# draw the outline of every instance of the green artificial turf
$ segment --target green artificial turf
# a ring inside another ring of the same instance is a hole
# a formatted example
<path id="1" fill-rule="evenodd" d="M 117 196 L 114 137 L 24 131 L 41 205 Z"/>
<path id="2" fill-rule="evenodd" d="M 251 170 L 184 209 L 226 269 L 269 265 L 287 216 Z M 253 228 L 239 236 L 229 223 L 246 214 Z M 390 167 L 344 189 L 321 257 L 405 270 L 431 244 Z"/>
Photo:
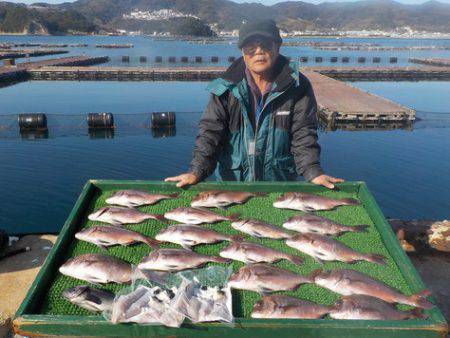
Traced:
<path id="1" fill-rule="evenodd" d="M 381 254 L 387 257 L 385 266 L 364 262 L 349 264 L 338 262 L 327 262 L 322 265 L 316 262 L 312 258 L 289 247 L 281 240 L 261 239 L 255 238 L 245 235 L 247 240 L 262 244 L 304 258 L 304 262 L 301 266 L 297 266 L 290 262 L 283 260 L 274 265 L 303 275 L 307 275 L 316 269 L 348 268 L 357 270 L 367 274 L 399 290 L 405 294 L 410 295 L 411 291 L 397 266 L 386 249 L 377 230 L 363 206 L 344 206 L 331 211 L 316 212 L 317 215 L 324 216 L 347 225 L 353 225 L 364 224 L 369 225 L 367 232 L 359 233 L 346 233 L 337 239 L 343 243 L 360 252 Z M 242 218 L 257 218 L 280 226 L 288 218 L 300 212 L 273 208 L 272 204 L 274 200 L 281 193 L 271 193 L 266 197 L 259 197 L 253 198 L 243 205 L 237 205 L 230 207 L 225 211 L 217 209 L 210 209 L 222 214 L 240 213 Z M 72 304 L 61 297 L 62 291 L 67 288 L 87 283 L 63 275 L 57 272 L 54 282 L 50 285 L 41 308 L 41 314 L 76 315 L 91 315 L 93 314 Z M 126 247 L 117 246 L 109 248 L 107 252 L 103 251 L 92 244 L 74 239 L 73 243 L 68 250 L 67 259 L 85 253 L 106 253 L 115 256 L 135 265 L 150 252 L 150 248 L 142 243 Z M 340 296 L 314 284 L 307 284 L 299 287 L 296 291 L 282 293 L 323 304 L 332 305 Z M 248 291 L 233 290 L 233 311 L 235 317 L 250 317 L 252 306 L 260 298 L 259 294 Z M 141 211 L 160 214 L 180 206 L 189 206 L 191 199 L 196 193 L 195 191 L 182 191 L 177 199 L 165 200 L 153 206 L 139 207 Z M 168 226 L 153 219 L 138 225 L 130 225 L 125 227 L 153 238 L 162 228 Z M 87 220 L 87 215 L 91 212 L 106 205 L 105 199 L 114 193 L 114 191 L 104 191 L 94 198 L 81 226 L 88 227 L 102 224 Z M 203 254 L 216 255 L 229 243 L 224 242 L 213 245 L 198 245 L 194 250 Z M 229 221 L 205 225 L 219 232 L 231 234 L 243 234 L 231 228 Z M 341 198 L 348 197 L 357 198 L 356 194 L 332 191 L 326 191 L 321 194 L 335 198 Z M 101 287 L 114 292 L 119 290 L 125 286 L 112 283 Z M 234 272 L 244 265 L 239 262 L 232 262 Z M 171 244 L 160 247 L 179 247 Z"/>

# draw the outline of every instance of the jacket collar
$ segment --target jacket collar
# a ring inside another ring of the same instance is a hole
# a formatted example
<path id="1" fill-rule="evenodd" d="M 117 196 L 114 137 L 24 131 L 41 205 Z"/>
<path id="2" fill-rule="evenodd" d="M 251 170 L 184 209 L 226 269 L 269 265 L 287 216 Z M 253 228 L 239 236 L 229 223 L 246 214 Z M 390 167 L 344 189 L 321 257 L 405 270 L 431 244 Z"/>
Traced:
<path id="1" fill-rule="evenodd" d="M 297 86 L 299 85 L 299 75 L 297 63 L 288 59 L 284 56 L 280 55 L 275 64 L 273 70 L 273 91 L 278 91 L 280 92 L 286 90 L 289 86 L 293 84 Z M 245 79 L 245 64 L 243 59 L 241 56 L 229 67 L 222 77 L 211 82 L 207 89 L 215 95 L 222 95 L 227 89 L 231 89 L 243 80 Z"/>

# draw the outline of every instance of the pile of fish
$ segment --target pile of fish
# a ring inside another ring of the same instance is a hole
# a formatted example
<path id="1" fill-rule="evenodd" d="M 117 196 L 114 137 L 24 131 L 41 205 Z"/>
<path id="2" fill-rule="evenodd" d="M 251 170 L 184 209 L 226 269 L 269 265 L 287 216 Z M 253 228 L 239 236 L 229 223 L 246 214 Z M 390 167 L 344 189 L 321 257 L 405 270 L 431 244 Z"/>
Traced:
<path id="1" fill-rule="evenodd" d="M 259 292 L 263 297 L 254 305 L 251 317 L 256 318 L 278 318 L 315 319 L 327 316 L 334 319 L 356 319 L 399 320 L 424 317 L 420 310 L 433 308 L 433 304 L 427 300 L 427 291 L 407 296 L 368 275 L 349 269 L 340 269 L 327 271 L 317 270 L 306 276 L 270 265 L 284 259 L 295 265 L 301 265 L 304 258 L 246 240 L 244 236 L 280 241 L 302 254 L 310 256 L 317 262 L 330 261 L 349 263 L 364 261 L 379 265 L 385 265 L 385 257 L 375 253 L 359 252 L 341 242 L 338 237 L 346 233 L 363 233 L 368 231 L 368 225 L 345 225 L 311 213 L 315 211 L 331 210 L 343 206 L 352 206 L 360 203 L 355 199 L 336 199 L 300 192 L 286 192 L 274 200 L 273 207 L 304 212 L 287 219 L 281 226 L 258 219 L 241 218 L 239 214 L 224 215 L 214 212 L 212 208 L 224 210 L 231 205 L 242 204 L 253 198 L 264 198 L 267 194 L 238 191 L 224 191 L 214 190 L 201 192 L 193 198 L 189 207 L 178 207 L 161 215 L 138 211 L 137 207 L 155 204 L 163 200 L 178 198 L 178 194 L 165 195 L 133 190 L 122 190 L 115 193 L 105 200 L 110 206 L 101 208 L 88 215 L 89 220 L 108 224 L 88 226 L 74 235 L 76 239 L 94 244 L 104 250 L 106 254 L 85 254 L 68 260 L 59 269 L 62 274 L 94 284 L 131 283 L 132 265 L 106 253 L 108 246 L 143 243 L 151 247 L 151 252 L 140 260 L 137 269 L 143 272 L 172 273 L 199 268 L 210 262 L 226 264 L 236 261 L 246 264 L 228 278 L 228 288 Z M 180 318 L 170 313 L 164 318 L 164 302 L 143 287 L 126 296 L 116 297 L 108 292 L 81 285 L 64 291 L 63 297 L 73 303 L 91 311 L 112 311 L 112 322 L 139 321 L 140 316 L 160 316 L 162 325 L 177 326 Z M 313 283 L 343 296 L 333 305 L 327 306 L 280 294 L 269 294 L 275 292 L 296 290 L 300 285 Z M 220 291 L 213 289 L 203 290 L 193 287 L 185 300 L 185 304 L 195 301 L 204 318 L 216 318 L 209 313 L 217 303 L 207 303 L 206 298 L 219 300 Z M 122 225 L 136 225 L 148 220 L 166 223 L 173 221 L 180 223 L 166 226 L 153 239 L 131 230 L 125 229 Z M 203 255 L 192 250 L 196 245 L 224 242 L 230 242 L 220 251 L 219 256 Z M 224 221 L 230 222 L 230 227 L 243 235 L 224 234 L 203 226 Z M 394 304 L 404 304 L 416 307 L 411 311 L 399 311 Z M 159 243 L 173 243 L 182 248 L 159 248 Z M 188 315 L 195 319 L 198 310 Z"/>

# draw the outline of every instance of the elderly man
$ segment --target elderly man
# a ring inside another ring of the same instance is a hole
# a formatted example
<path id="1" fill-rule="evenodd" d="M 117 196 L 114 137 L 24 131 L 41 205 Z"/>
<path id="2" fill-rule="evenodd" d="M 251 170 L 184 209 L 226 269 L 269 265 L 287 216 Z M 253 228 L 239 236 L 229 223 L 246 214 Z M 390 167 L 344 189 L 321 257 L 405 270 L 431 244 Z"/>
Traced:
<path id="1" fill-rule="evenodd" d="M 208 88 L 211 93 L 210 100 L 199 124 L 199 133 L 196 139 L 193 157 L 189 172 L 165 180 L 176 182 L 178 187 L 195 184 L 210 176 L 215 169 L 218 180 L 249 181 L 280 181 L 295 180 L 299 174 L 312 183 L 332 189 L 334 184 L 344 180 L 325 175 L 320 167 L 320 147 L 317 141 L 317 107 L 311 84 L 298 70 L 298 66 L 279 53 L 282 40 L 275 22 L 271 20 L 261 20 L 244 23 L 240 29 L 238 45 L 243 55 L 233 63 L 222 77 L 211 82 Z"/>

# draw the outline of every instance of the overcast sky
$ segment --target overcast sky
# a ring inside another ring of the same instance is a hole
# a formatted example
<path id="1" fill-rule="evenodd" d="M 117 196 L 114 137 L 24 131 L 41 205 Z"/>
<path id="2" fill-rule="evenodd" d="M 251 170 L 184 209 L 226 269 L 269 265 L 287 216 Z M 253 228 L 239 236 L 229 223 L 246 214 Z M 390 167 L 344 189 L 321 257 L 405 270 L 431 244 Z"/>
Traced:
<path id="1" fill-rule="evenodd" d="M 9 0 L 10 2 L 21 3 L 26 3 L 28 4 L 36 2 L 57 3 L 67 2 L 67 0 Z M 278 0 L 254 0 L 250 1 L 246 0 L 232 0 L 239 3 L 246 2 L 257 2 L 269 5 L 282 1 Z M 426 0 L 396 0 L 399 2 L 407 4 L 414 4 L 426 2 Z M 316 3 L 327 2 L 327 1 L 321 0 L 303 0 L 303 1 L 312 3 Z M 329 2 L 346 2 L 350 1 L 353 2 L 358 0 L 336 0 L 334 1 L 328 1 Z M 450 0 L 439 0 L 440 2 L 449 3 L 450 3 Z M 68 2 L 72 2 L 74 1 L 70 1 Z"/>

